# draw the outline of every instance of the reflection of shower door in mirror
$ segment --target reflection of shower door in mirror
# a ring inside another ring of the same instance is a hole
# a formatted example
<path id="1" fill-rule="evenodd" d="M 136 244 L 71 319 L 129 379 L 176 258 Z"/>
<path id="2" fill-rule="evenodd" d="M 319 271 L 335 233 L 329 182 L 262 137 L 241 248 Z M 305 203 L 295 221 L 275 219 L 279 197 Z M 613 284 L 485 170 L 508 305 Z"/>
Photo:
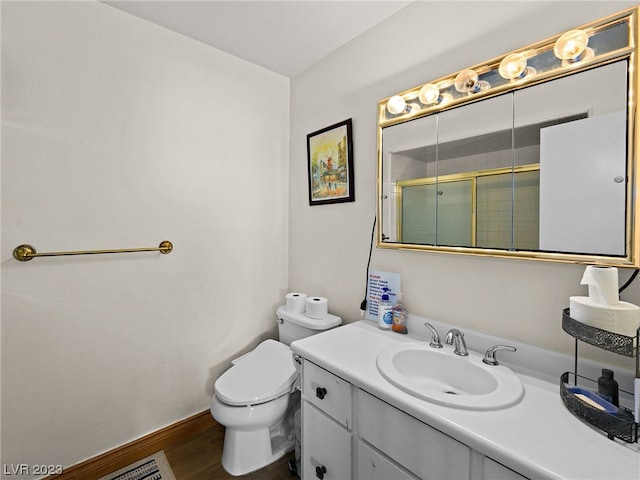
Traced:
<path id="1" fill-rule="evenodd" d="M 463 178 L 458 174 L 449 179 L 436 182 L 435 178 L 419 179 L 398 183 L 398 210 L 400 241 L 423 245 L 460 246 L 500 249 L 538 249 L 539 191 L 539 169 L 537 164 L 517 167 L 511 172 L 501 169 L 473 172 Z"/>
<path id="2" fill-rule="evenodd" d="M 400 229 L 401 233 L 400 241 L 407 243 L 412 243 L 424 245 L 435 245 L 436 239 L 436 187 L 435 183 L 401 187 L 401 191 L 399 209 L 399 213 L 401 221 Z"/>
<path id="3" fill-rule="evenodd" d="M 536 165 L 517 167 L 513 173 L 499 173 L 477 177 L 477 239 L 476 246 L 482 248 L 504 249 L 511 250 L 537 250 L 539 233 L 539 170 Z"/>
<path id="4" fill-rule="evenodd" d="M 484 248 L 493 248 L 512 249 L 513 211 L 512 205 L 513 191 L 513 176 L 510 172 L 501 174 L 491 175 L 478 178 L 477 189 L 477 246 Z"/>
<path id="5" fill-rule="evenodd" d="M 474 238 L 473 200 L 473 183 L 470 179 L 437 184 L 437 226 L 436 237 L 437 245 L 448 246 L 474 246 Z"/>
<path id="6" fill-rule="evenodd" d="M 473 246 L 474 242 L 473 193 L 473 180 L 460 180 L 456 181 L 406 186 L 402 188 L 400 213 L 401 221 L 402 242 L 429 245 L 438 245 Z"/>

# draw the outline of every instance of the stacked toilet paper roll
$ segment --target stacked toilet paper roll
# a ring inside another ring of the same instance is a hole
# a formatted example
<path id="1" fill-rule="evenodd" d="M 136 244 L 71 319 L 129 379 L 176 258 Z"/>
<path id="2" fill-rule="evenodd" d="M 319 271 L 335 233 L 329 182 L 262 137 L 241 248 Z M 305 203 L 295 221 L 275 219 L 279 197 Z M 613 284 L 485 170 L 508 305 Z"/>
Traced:
<path id="1" fill-rule="evenodd" d="M 303 293 L 295 292 L 291 292 L 286 295 L 286 308 L 288 312 L 295 313 L 304 313 L 306 308 L 307 295 Z"/>
<path id="2" fill-rule="evenodd" d="M 619 300 L 618 287 L 618 272 L 616 267 L 587 266 L 580 284 L 588 286 L 589 297 L 577 296 L 570 297 L 570 316 L 576 320 L 591 326 L 623 335 L 630 336 L 635 336 L 640 322 L 640 308 L 633 304 Z"/>
<path id="3" fill-rule="evenodd" d="M 324 319 L 329 315 L 328 308 L 328 302 L 327 298 L 315 296 L 316 297 L 310 297 L 303 293 L 297 292 L 289 292 L 285 298 L 285 307 L 288 312 L 305 314 L 308 317 L 314 319 Z"/>
<path id="4" fill-rule="evenodd" d="M 306 300 L 306 313 L 307 317 L 315 319 L 321 319 L 325 318 L 328 314 L 328 302 L 327 298 L 321 297 L 308 297 Z"/>

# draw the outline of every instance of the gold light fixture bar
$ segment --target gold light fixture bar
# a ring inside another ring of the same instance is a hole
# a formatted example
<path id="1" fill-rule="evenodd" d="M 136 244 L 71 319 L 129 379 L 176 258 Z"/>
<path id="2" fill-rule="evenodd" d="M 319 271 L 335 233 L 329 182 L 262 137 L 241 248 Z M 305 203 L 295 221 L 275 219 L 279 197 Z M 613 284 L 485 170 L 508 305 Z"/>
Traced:
<path id="1" fill-rule="evenodd" d="M 26 244 L 18 245 L 13 251 L 13 255 L 16 260 L 24 262 L 28 261 L 36 257 L 59 256 L 81 255 L 98 254 L 126 253 L 137 252 L 158 251 L 163 254 L 167 254 L 171 252 L 173 248 L 173 244 L 169 241 L 162 241 L 157 247 L 122 249 L 102 250 L 79 251 L 53 252 L 37 253 L 35 248 L 33 246 Z"/>
<path id="2" fill-rule="evenodd" d="M 378 125 L 382 128 L 449 109 L 460 105 L 521 88 L 608 63 L 631 55 L 635 50 L 635 19 L 638 9 L 634 7 L 518 50 L 396 94 L 378 102 Z M 626 31 L 626 39 L 616 38 L 612 40 L 611 34 L 614 30 L 618 32 Z M 437 95 L 432 85 L 439 90 Z"/>

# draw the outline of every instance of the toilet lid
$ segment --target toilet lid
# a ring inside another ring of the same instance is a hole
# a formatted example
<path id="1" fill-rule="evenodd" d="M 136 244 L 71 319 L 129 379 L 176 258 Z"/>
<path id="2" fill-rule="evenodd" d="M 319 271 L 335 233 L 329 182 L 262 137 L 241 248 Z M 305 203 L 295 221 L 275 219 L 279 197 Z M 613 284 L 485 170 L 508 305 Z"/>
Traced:
<path id="1" fill-rule="evenodd" d="M 215 391 L 218 398 L 223 402 L 229 405 L 247 405 L 263 403 L 278 397 L 290 390 L 291 386 L 297 375 L 293 360 L 291 351 L 288 346 L 282 343 L 270 339 L 261 343 L 243 359 L 219 377 L 215 383 Z"/>

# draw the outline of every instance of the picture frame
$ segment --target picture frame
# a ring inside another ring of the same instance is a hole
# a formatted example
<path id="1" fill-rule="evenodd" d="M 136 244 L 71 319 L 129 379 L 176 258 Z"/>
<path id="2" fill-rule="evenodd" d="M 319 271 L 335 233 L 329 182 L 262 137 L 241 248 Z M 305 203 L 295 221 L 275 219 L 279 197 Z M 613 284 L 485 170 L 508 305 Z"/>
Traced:
<path id="1" fill-rule="evenodd" d="M 314 132 L 307 135 L 307 157 L 309 202 L 309 206 L 350 202 L 355 202 L 353 156 L 352 125 L 352 119 L 348 119 Z"/>

